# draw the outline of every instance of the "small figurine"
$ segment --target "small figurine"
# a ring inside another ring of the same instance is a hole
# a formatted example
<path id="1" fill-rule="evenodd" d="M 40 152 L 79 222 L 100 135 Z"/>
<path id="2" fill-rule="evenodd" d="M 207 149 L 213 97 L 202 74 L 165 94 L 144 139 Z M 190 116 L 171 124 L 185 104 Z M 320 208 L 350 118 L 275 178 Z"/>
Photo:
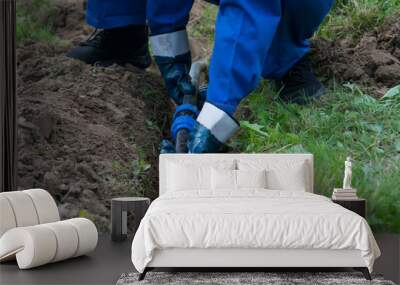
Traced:
<path id="1" fill-rule="evenodd" d="M 345 167 L 343 183 L 343 189 L 352 189 L 351 185 L 352 175 L 352 160 L 350 156 L 346 159 L 345 163 Z"/>

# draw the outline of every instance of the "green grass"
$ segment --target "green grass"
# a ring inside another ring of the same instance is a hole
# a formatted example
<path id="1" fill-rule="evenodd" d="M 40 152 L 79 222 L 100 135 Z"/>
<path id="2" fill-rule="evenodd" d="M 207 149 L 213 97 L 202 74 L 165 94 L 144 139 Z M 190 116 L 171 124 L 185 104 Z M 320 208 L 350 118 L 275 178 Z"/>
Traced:
<path id="1" fill-rule="evenodd" d="M 19 45 L 29 40 L 44 42 L 53 42 L 57 40 L 57 38 L 54 34 L 53 29 L 53 24 L 56 16 L 54 7 L 50 0 L 34 0 L 30 1 L 22 0 L 17 0 L 17 15 L 16 38 L 17 44 Z"/>
<path id="2" fill-rule="evenodd" d="M 200 4 L 204 9 L 198 19 L 194 19 L 194 24 L 189 26 L 189 32 L 192 37 L 197 38 L 201 38 L 205 37 L 212 43 L 214 40 L 215 25 L 215 21 L 217 16 L 218 8 L 216 5 L 202 3 Z"/>
<path id="3" fill-rule="evenodd" d="M 132 143 L 131 147 L 138 155 L 138 159 L 130 159 L 127 161 L 116 160 L 112 161 L 113 176 L 107 178 L 113 188 L 118 189 L 127 189 L 127 194 L 130 196 L 149 196 L 149 194 L 153 192 L 152 186 L 148 177 L 148 173 L 152 165 L 145 160 L 146 153 L 136 145 Z"/>
<path id="4" fill-rule="evenodd" d="M 242 103 L 239 111 L 242 128 L 237 138 L 232 141 L 232 147 L 237 151 L 246 152 L 313 153 L 315 162 L 315 191 L 329 197 L 334 187 L 340 187 L 342 182 L 345 157 L 350 155 L 354 158 L 353 183 L 358 190 L 358 196 L 368 199 L 368 221 L 375 232 L 383 232 L 400 233 L 400 89 L 394 88 L 388 97 L 377 101 L 361 91 L 362 87 L 350 84 L 338 85 L 332 80 L 328 92 L 323 101 L 307 106 L 288 105 L 279 101 L 276 94 L 269 87 L 266 81 Z M 357 39 L 365 33 L 380 27 L 388 17 L 400 12 L 400 0 L 385 1 L 379 0 L 343 0 L 336 2 L 335 6 L 318 31 L 317 36 L 327 37 L 332 40 L 348 37 Z"/>
<path id="5" fill-rule="evenodd" d="M 377 100 L 363 93 L 355 86 L 339 87 L 335 88 L 329 92 L 323 101 L 302 107 L 297 105 L 283 103 L 276 98 L 276 94 L 268 88 L 268 84 L 264 83 L 256 92 L 245 100 L 241 106 L 240 116 L 242 128 L 236 140 L 232 141 L 232 147 L 237 151 L 243 152 L 270 153 L 313 153 L 315 162 L 315 189 L 317 193 L 330 196 L 334 187 L 340 187 L 342 182 L 345 156 L 351 155 L 354 160 L 354 186 L 359 190 L 358 195 L 368 199 L 368 219 L 374 231 L 387 232 L 400 232 L 400 107 L 400 95 L 385 99 Z"/>
<path id="6" fill-rule="evenodd" d="M 375 28 L 380 26 L 388 16 L 392 16 L 400 11 L 400 0 L 337 0 L 334 7 L 331 12 L 326 18 L 323 25 L 319 28 L 318 36 L 322 36 L 334 40 L 336 39 L 349 37 L 358 38 L 366 32 L 372 31 Z"/>

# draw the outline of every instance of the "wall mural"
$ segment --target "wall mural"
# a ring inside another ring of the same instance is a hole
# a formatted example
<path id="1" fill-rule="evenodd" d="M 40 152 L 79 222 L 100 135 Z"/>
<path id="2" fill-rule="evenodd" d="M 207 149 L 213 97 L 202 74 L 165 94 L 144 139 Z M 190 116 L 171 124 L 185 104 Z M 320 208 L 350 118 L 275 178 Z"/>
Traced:
<path id="1" fill-rule="evenodd" d="M 155 199 L 158 194 L 158 159 L 160 143 L 164 138 L 170 138 L 170 128 L 174 107 L 170 101 L 157 67 L 153 64 L 145 71 L 130 64 L 123 66 L 115 64 L 105 67 L 98 64 L 88 64 L 72 58 L 70 52 L 82 42 L 93 40 L 99 34 L 85 22 L 84 1 L 69 1 L 30 0 L 17 2 L 17 23 L 18 189 L 45 188 L 55 198 L 63 218 L 82 216 L 93 220 L 101 231 L 110 231 L 110 198 L 124 196 L 143 196 Z M 383 11 L 370 22 L 349 3 L 335 6 L 314 37 L 311 61 L 317 75 L 327 87 L 327 94 L 318 102 L 303 106 L 283 103 L 268 81 L 263 81 L 253 94 L 242 102 L 236 114 L 242 128 L 228 144 L 228 152 L 256 152 L 313 153 L 315 161 L 315 189 L 319 193 L 330 197 L 334 188 L 341 187 L 343 180 L 343 163 L 349 155 L 352 159 L 352 187 L 357 188 L 357 195 L 368 200 L 367 219 L 375 232 L 400 232 L 400 192 L 397 187 L 400 183 L 400 84 L 400 27 L 393 11 L 399 11 L 399 6 L 388 8 L 373 3 L 370 11 Z M 213 47 L 214 29 L 217 7 L 200 2 L 193 7 L 188 29 L 191 40 L 192 56 L 195 60 L 209 58 Z"/>

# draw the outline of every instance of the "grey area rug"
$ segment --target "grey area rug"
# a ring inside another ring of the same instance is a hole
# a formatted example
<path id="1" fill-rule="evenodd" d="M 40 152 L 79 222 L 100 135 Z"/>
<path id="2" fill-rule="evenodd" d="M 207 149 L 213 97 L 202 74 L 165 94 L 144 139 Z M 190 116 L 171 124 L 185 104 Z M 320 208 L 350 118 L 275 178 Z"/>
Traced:
<path id="1" fill-rule="evenodd" d="M 366 280 L 361 273 L 355 272 L 323 272 L 319 273 L 303 272 L 268 272 L 264 273 L 260 272 L 209 272 L 148 272 L 144 280 L 138 282 L 138 273 L 133 273 L 123 274 L 115 285 L 142 285 L 153 284 L 162 285 L 166 284 L 175 285 L 195 284 L 230 285 L 254 284 L 281 285 L 315 284 L 334 285 L 356 285 L 360 284 L 377 285 L 395 285 L 395 283 L 384 279 L 380 276 L 373 275 L 373 281 Z"/>

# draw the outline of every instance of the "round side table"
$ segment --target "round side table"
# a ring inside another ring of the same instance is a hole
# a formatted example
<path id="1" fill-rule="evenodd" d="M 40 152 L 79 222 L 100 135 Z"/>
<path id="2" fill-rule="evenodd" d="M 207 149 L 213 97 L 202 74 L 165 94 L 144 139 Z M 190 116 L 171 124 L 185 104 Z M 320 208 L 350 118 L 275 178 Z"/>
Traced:
<path id="1" fill-rule="evenodd" d="M 119 198 L 113 198 L 111 201 L 111 239 L 114 241 L 124 241 L 127 237 L 127 215 L 128 211 L 132 211 L 134 215 L 134 219 L 133 234 L 137 231 L 141 220 L 144 216 L 150 204 L 150 199 L 142 197 L 121 197 Z"/>

